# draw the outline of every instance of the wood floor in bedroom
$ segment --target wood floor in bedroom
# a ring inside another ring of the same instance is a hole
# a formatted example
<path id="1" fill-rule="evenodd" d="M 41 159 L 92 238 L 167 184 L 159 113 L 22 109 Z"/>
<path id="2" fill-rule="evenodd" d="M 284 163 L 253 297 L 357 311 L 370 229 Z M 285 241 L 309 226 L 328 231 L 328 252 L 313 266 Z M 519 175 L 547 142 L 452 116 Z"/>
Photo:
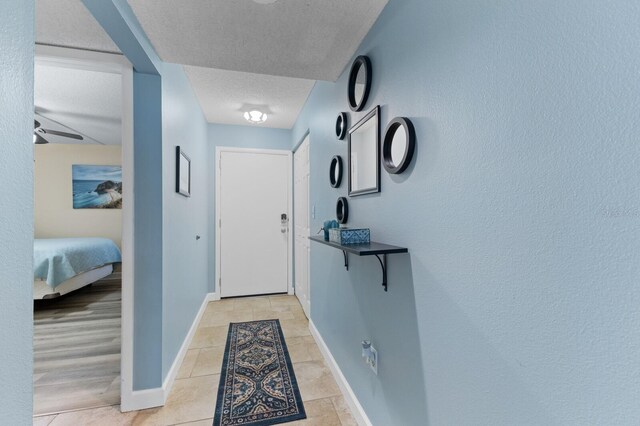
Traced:
<path id="1" fill-rule="evenodd" d="M 39 415 L 120 404 L 121 301 L 121 280 L 117 273 L 88 286 L 54 300 L 35 301 L 34 306 L 34 414 Z"/>

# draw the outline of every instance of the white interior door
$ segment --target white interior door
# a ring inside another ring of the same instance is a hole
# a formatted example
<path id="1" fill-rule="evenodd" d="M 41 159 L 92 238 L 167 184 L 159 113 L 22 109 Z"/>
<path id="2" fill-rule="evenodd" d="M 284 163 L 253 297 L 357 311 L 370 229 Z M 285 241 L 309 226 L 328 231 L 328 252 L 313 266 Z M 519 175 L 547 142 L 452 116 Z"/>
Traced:
<path id="1" fill-rule="evenodd" d="M 310 173 L 309 154 L 309 137 L 308 134 L 294 155 L 294 194 L 295 204 L 294 208 L 295 236 L 294 242 L 295 246 L 295 293 L 299 300 L 308 319 L 310 315 L 309 263 L 310 247 L 310 242 L 308 238 L 310 234 L 309 213 L 309 177 Z"/>
<path id="2" fill-rule="evenodd" d="M 228 151 L 221 150 L 219 162 L 219 223 L 220 259 L 219 282 L 221 297 L 228 297 L 288 292 L 289 216 L 289 196 L 291 165 L 290 153 L 276 151 L 272 152 Z M 282 215 L 286 215 L 284 221 Z"/>

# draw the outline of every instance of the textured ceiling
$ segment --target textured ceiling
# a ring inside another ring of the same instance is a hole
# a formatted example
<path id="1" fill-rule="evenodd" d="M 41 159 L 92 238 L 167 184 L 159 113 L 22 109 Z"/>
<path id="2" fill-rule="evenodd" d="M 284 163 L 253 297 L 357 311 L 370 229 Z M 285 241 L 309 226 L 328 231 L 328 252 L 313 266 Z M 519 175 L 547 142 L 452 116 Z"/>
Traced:
<path id="1" fill-rule="evenodd" d="M 189 66 L 184 66 L 185 71 L 193 87 L 208 122 L 241 125 L 249 124 L 243 117 L 243 111 L 256 107 L 269 115 L 267 121 L 259 126 L 290 129 L 294 124 L 297 117 L 315 83 L 315 80 L 309 80 L 221 70 Z"/>
<path id="2" fill-rule="evenodd" d="M 169 62 L 229 70 L 319 80 L 335 81 L 339 76 L 386 4 L 388 0 L 280 0 L 272 4 L 259 4 L 251 0 L 192 0 L 187 2 L 171 0 L 127 0 L 162 60 Z"/>
<path id="3" fill-rule="evenodd" d="M 121 109 L 122 105 L 121 96 L 121 75 L 109 73 L 57 67 L 35 64 L 35 93 L 34 97 L 36 114 L 46 119 L 41 122 L 43 128 L 49 128 L 55 130 L 78 132 L 87 138 L 82 143 L 98 143 L 110 145 L 117 145 L 121 143 Z M 53 143 L 77 143 L 73 139 L 49 136 L 48 140 Z M 48 120 L 53 120 L 63 126 L 57 125 Z"/>
<path id="4" fill-rule="evenodd" d="M 120 53 L 119 49 L 83 4 L 80 0 L 36 0 L 36 43 L 93 50 Z"/>
<path id="5" fill-rule="evenodd" d="M 127 0 L 157 52 L 164 61 L 188 65 L 185 69 L 208 122 L 247 125 L 241 114 L 250 106 L 260 106 L 270 115 L 263 127 L 292 128 L 315 80 L 336 80 L 386 4 L 388 0 L 280 0 L 272 4 L 259 4 L 251 0 Z M 101 92 L 112 83 L 101 81 L 100 86 L 81 79 L 77 82 L 64 76 L 74 74 L 67 70 L 55 78 L 48 73 L 35 85 L 41 96 L 36 102 L 43 114 L 72 127 L 78 126 L 103 143 L 119 143 L 120 130 L 119 101 L 111 98 L 115 94 L 120 95 L 120 90 Z M 38 43 L 118 53 L 118 48 L 85 7 L 80 0 L 36 0 L 36 39 Z M 76 90 L 79 85 L 86 85 L 85 98 Z M 105 110 L 95 111 L 98 106 L 104 106 Z M 118 114 L 110 108 L 116 105 Z M 84 103 L 87 109 L 77 108 Z"/>

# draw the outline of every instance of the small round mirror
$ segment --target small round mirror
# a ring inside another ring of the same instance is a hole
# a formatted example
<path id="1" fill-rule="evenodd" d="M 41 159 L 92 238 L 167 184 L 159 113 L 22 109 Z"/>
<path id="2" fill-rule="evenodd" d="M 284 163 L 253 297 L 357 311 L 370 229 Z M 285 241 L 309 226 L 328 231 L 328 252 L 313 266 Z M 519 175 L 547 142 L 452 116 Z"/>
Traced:
<path id="1" fill-rule="evenodd" d="M 338 223 L 342 224 L 346 224 L 348 219 L 348 203 L 346 198 L 344 197 L 340 197 L 337 202 L 336 207 L 336 215 Z"/>
<path id="2" fill-rule="evenodd" d="M 367 77 L 365 69 L 363 66 L 360 66 L 357 73 L 355 81 L 354 94 L 355 103 L 360 104 L 361 103 L 365 90 L 365 86 Z"/>
<path id="3" fill-rule="evenodd" d="M 336 127 L 335 129 L 336 135 L 339 140 L 343 140 L 345 137 L 347 133 L 347 115 L 345 112 L 341 112 L 338 116 L 336 120 Z"/>
<path id="4" fill-rule="evenodd" d="M 410 120 L 403 117 L 399 117 L 392 120 L 386 128 L 383 143 L 383 165 L 389 174 L 398 174 L 406 170 L 412 159 L 415 147 L 415 130 Z"/>
<path id="5" fill-rule="evenodd" d="M 361 111 L 364 107 L 368 98 L 371 86 L 371 63 L 368 57 L 364 56 L 358 56 L 353 63 L 349 76 L 348 87 L 348 99 L 349 107 L 354 111 Z"/>
<path id="6" fill-rule="evenodd" d="M 331 159 L 329 178 L 330 176 L 330 183 L 332 187 L 337 188 L 340 186 L 343 172 L 343 165 L 342 160 L 340 156 L 335 156 Z"/>
<path id="7" fill-rule="evenodd" d="M 402 131 L 396 131 L 394 135 L 393 141 L 391 147 L 391 158 L 392 162 L 396 165 L 401 163 L 403 159 L 406 148 L 407 142 L 406 133 Z"/>

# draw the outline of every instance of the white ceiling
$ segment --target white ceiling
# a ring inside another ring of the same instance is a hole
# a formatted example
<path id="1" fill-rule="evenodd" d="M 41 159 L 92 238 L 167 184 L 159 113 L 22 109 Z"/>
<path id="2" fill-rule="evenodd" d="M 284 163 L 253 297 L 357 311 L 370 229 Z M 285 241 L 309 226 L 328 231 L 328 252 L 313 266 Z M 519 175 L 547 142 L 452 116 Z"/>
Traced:
<path id="1" fill-rule="evenodd" d="M 76 132 L 85 137 L 84 143 L 115 145 L 121 144 L 121 124 L 122 94 L 120 74 L 75 69 L 36 64 L 35 69 L 35 93 L 34 97 L 35 111 L 41 122 L 41 127 L 73 133 Z M 79 143 L 71 138 L 48 136 L 48 140 L 53 143 Z"/>
<path id="2" fill-rule="evenodd" d="M 320 80 L 336 81 L 339 76 L 386 4 L 388 0 L 280 0 L 272 4 L 259 4 L 251 0 L 191 0 L 187 2 L 172 0 L 127 0 L 161 59 L 168 62 L 237 71 Z"/>
<path id="3" fill-rule="evenodd" d="M 36 43 L 93 50 L 118 53 L 119 49 L 91 14 L 80 0 L 36 0 Z"/>
<path id="4" fill-rule="evenodd" d="M 189 66 L 184 66 L 185 71 L 197 96 L 208 122 L 239 125 L 248 125 L 247 121 L 243 117 L 243 112 L 255 107 L 268 114 L 268 120 L 260 126 L 289 129 L 293 127 L 298 115 L 315 83 L 311 80 L 273 76 Z"/>

